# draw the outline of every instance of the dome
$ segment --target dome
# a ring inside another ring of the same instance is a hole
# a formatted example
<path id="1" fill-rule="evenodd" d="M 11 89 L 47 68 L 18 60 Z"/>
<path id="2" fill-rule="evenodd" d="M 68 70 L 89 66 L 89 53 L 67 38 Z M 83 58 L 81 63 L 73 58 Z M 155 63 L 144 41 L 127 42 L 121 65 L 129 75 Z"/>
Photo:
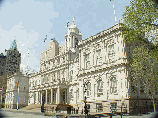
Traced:
<path id="1" fill-rule="evenodd" d="M 68 28 L 77 28 L 75 24 L 70 24 L 72 25 Z"/>

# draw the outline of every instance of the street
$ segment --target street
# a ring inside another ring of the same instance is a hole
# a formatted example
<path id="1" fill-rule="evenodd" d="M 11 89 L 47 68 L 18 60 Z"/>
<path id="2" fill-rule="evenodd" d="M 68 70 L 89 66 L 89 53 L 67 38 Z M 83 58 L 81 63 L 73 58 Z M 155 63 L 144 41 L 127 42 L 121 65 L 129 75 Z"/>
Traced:
<path id="1" fill-rule="evenodd" d="M 5 118 L 11 118 L 9 117 L 14 118 L 48 118 L 52 117 L 53 118 L 57 118 L 53 116 L 49 116 L 37 115 L 30 113 L 20 113 L 8 111 L 2 111 L 0 112 L 4 117 Z M 151 115 L 134 116 L 123 116 L 122 118 L 152 118 L 153 115 L 149 114 Z M 112 118 L 120 118 L 122 117 L 120 116 L 112 116 Z M 71 118 L 73 117 L 72 115 Z"/>
<path id="2" fill-rule="evenodd" d="M 2 111 L 4 112 L 0 112 L 6 117 L 3 118 L 11 118 L 9 117 L 14 118 L 48 118 L 51 116 L 45 116 L 32 114 L 26 113 L 21 113 L 6 111 Z M 1 117 L 0 116 L 0 118 L 1 118 Z"/>

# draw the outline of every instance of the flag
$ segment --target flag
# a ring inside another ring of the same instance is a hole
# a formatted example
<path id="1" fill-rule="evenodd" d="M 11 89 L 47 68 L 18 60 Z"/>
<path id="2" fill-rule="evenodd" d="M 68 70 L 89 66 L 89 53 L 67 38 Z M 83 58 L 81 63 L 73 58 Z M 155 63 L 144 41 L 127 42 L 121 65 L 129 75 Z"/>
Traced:
<path id="1" fill-rule="evenodd" d="M 46 37 L 44 40 L 44 42 L 47 41 L 47 34 Z"/>
<path id="2" fill-rule="evenodd" d="M 69 27 L 69 21 L 66 26 L 65 25 L 65 29 L 67 27 Z"/>
<path id="3" fill-rule="evenodd" d="M 18 88 L 18 80 L 15 84 Z"/>

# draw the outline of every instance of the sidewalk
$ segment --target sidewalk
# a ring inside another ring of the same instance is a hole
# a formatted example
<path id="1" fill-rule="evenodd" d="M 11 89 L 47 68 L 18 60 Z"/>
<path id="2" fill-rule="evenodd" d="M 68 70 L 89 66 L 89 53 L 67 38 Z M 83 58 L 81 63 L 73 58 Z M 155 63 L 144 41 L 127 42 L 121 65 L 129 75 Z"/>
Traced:
<path id="1" fill-rule="evenodd" d="M 11 109 L 3 108 L 1 109 L 0 110 L 1 111 L 3 111 L 1 112 L 6 111 L 20 113 L 28 113 L 37 115 L 50 116 L 54 116 L 58 115 L 63 116 L 85 116 L 81 114 L 72 114 L 68 115 L 70 114 L 58 113 L 55 114 L 50 112 L 46 113 L 48 112 L 43 113 L 42 114 L 40 109 L 34 109 L 30 110 L 24 109 L 17 109 L 19 110 L 15 109 Z"/>
<path id="2" fill-rule="evenodd" d="M 26 113 L 38 115 L 49 116 L 54 116 L 58 115 L 63 116 L 85 116 L 82 114 L 72 114 L 68 115 L 70 114 L 58 113 L 55 114 L 51 113 L 41 113 L 41 110 L 39 109 L 31 109 L 33 110 L 22 109 L 16 110 L 18 109 L 9 109 L 4 108 L 0 109 L 0 111 L 4 112 L 2 111 L 7 111 L 19 113 Z M 123 116 L 122 118 L 151 118 L 151 115 L 154 113 L 152 113 L 148 115 L 144 115 L 138 116 L 140 115 L 134 116 Z M 119 115 L 115 116 L 112 116 L 112 118 L 120 118 L 122 117 Z"/>
<path id="3" fill-rule="evenodd" d="M 22 113 L 30 113 L 38 115 L 46 115 L 44 113 L 40 113 L 42 112 L 38 109 L 27 110 L 25 109 L 17 109 L 19 110 L 15 109 L 11 109 L 3 108 L 1 109 L 0 109 L 2 112 L 5 111 L 15 112 Z"/>

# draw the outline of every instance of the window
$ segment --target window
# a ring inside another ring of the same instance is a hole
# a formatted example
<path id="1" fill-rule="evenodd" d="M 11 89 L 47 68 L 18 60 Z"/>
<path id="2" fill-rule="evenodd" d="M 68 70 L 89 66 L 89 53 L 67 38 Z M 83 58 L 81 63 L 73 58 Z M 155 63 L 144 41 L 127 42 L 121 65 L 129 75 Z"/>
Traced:
<path id="1" fill-rule="evenodd" d="M 78 40 L 79 39 L 75 38 L 75 49 L 78 45 Z"/>
<path id="2" fill-rule="evenodd" d="M 112 113 L 117 111 L 116 107 L 117 109 L 117 102 L 111 102 L 110 105 L 110 107 L 111 105 L 110 110 Z"/>
<path id="3" fill-rule="evenodd" d="M 97 65 L 101 64 L 102 63 L 102 59 L 101 50 L 97 50 L 99 51 L 96 51 L 97 55 Z"/>
<path id="4" fill-rule="evenodd" d="M 111 95 L 113 93 L 117 93 L 117 81 L 115 77 L 112 77 L 110 80 L 111 84 L 110 89 Z"/>
<path id="5" fill-rule="evenodd" d="M 47 78 L 45 74 L 44 78 L 44 82 L 46 82 Z"/>
<path id="6" fill-rule="evenodd" d="M 91 83 L 89 81 L 87 84 L 87 96 L 90 96 L 91 94 Z"/>
<path id="7" fill-rule="evenodd" d="M 85 62 L 86 68 L 90 67 L 90 60 L 89 55 L 91 54 L 86 54 L 85 57 Z"/>
<path id="8" fill-rule="evenodd" d="M 109 46 L 108 47 L 108 54 L 109 62 L 110 62 L 114 61 L 115 57 L 114 44 L 113 44 Z"/>
<path id="9" fill-rule="evenodd" d="M 87 109 L 89 113 L 90 111 L 90 104 L 87 104 Z"/>
<path id="10" fill-rule="evenodd" d="M 104 81 L 100 80 L 97 82 L 97 97 L 101 97 L 99 96 L 103 95 L 103 82 Z"/>
<path id="11" fill-rule="evenodd" d="M 57 79 L 60 79 L 60 72 L 57 72 Z"/>
<path id="12" fill-rule="evenodd" d="M 102 103 L 97 103 L 96 105 L 97 111 L 95 112 L 103 112 L 103 107 Z"/>
<path id="13" fill-rule="evenodd" d="M 73 89 L 71 89 L 70 92 L 70 99 L 73 100 Z"/>

